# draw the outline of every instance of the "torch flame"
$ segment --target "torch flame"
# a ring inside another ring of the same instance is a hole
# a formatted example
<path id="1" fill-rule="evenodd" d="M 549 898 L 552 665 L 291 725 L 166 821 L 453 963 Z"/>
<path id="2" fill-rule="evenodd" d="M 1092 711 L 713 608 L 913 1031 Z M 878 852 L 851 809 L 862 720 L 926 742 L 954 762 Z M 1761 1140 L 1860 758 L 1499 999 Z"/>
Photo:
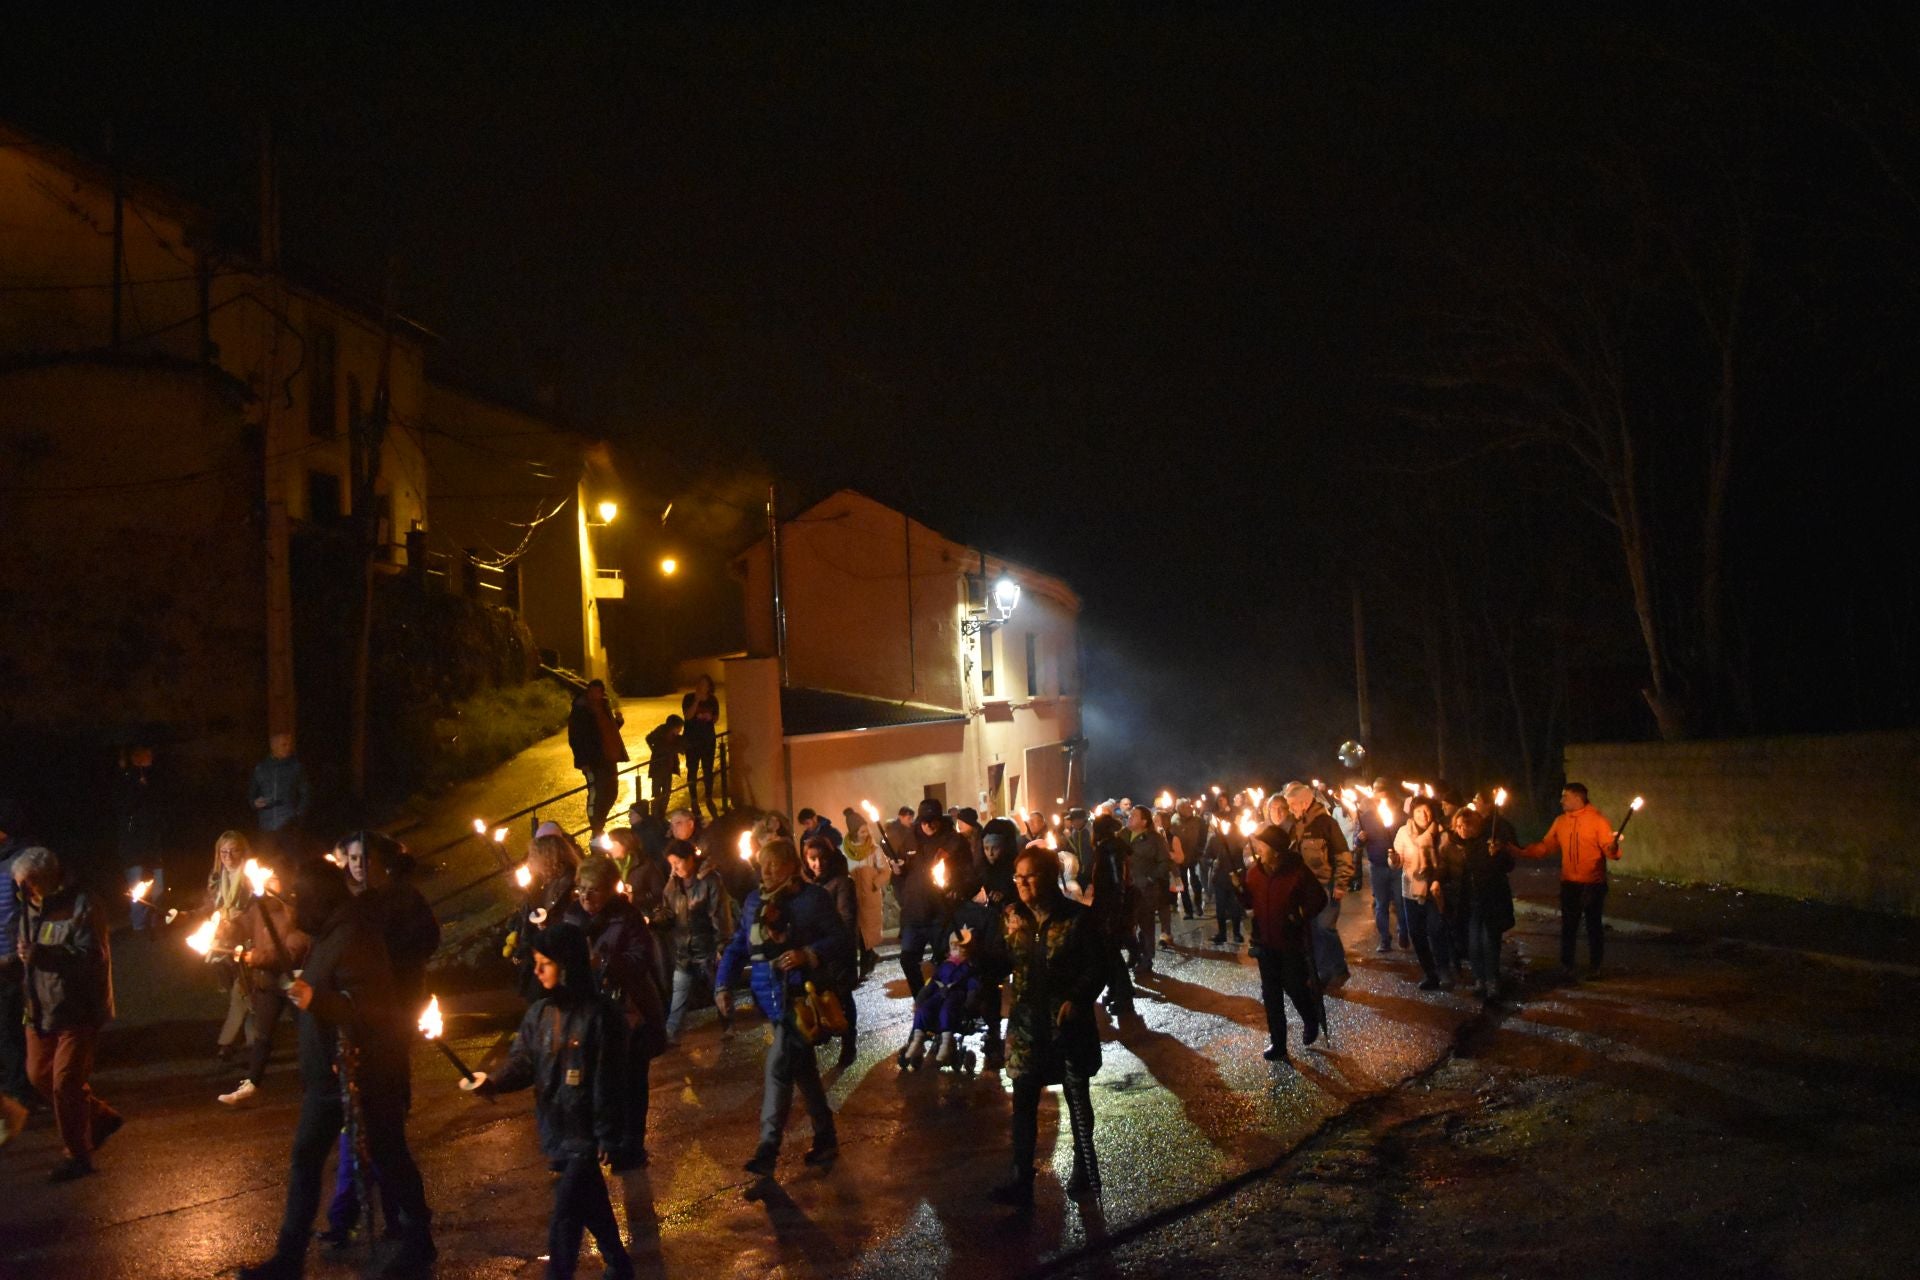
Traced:
<path id="1" fill-rule="evenodd" d="M 1238 821 L 1238 828 L 1241 835 L 1248 837 L 1252 837 L 1259 828 L 1258 823 L 1251 812 L 1245 812 Z"/>
<path id="2" fill-rule="evenodd" d="M 615 891 L 617 894 L 631 898 L 631 889 L 627 882 L 621 880 L 617 882 Z"/>
<path id="3" fill-rule="evenodd" d="M 592 840 L 592 846 L 604 852 L 612 852 L 615 846 L 610 834 L 604 833 Z"/>
<path id="4" fill-rule="evenodd" d="M 946 865 L 944 858 L 935 863 L 932 873 L 932 880 L 936 887 L 944 890 L 948 885 L 948 877 Z"/>
<path id="5" fill-rule="evenodd" d="M 1422 789 L 1424 796 L 1428 798 L 1433 798 L 1435 794 L 1434 789 L 1431 784 L 1425 784 Z"/>
<path id="6" fill-rule="evenodd" d="M 1156 797 L 1155 804 L 1155 808 L 1163 810 L 1171 809 L 1173 805 L 1173 797 L 1169 791 L 1164 790 Z"/>
<path id="7" fill-rule="evenodd" d="M 209 916 L 207 920 L 187 937 L 185 941 L 188 947 L 204 957 L 210 954 L 217 926 L 215 916 Z"/>
<path id="8" fill-rule="evenodd" d="M 430 1000 L 418 1022 L 419 1029 L 427 1040 L 437 1040 L 443 1033 L 443 1021 L 436 994 Z"/>
<path id="9" fill-rule="evenodd" d="M 869 800 L 862 800 L 859 806 L 861 810 L 871 822 L 878 822 L 880 816 L 877 807 Z"/>
<path id="10" fill-rule="evenodd" d="M 1415 782 L 1402 780 L 1401 786 L 1413 796 L 1419 796 L 1422 792 L 1419 784 Z"/>
<path id="11" fill-rule="evenodd" d="M 741 833 L 737 846 L 739 858 L 743 861 L 751 861 L 753 855 L 752 834 L 749 830 Z"/>
<path id="12" fill-rule="evenodd" d="M 1388 798 L 1382 795 L 1377 802 L 1377 813 L 1380 820 L 1385 827 L 1390 828 L 1396 824 L 1397 816 Z"/>
<path id="13" fill-rule="evenodd" d="M 529 889 L 533 882 L 533 873 L 529 864 L 523 862 L 515 872 L 514 877 L 516 884 L 522 889 Z"/>
<path id="14" fill-rule="evenodd" d="M 243 867 L 243 874 L 249 882 L 254 897 L 263 896 L 274 873 L 271 868 L 262 865 L 255 859 L 249 857 Z"/>
<path id="15" fill-rule="evenodd" d="M 1231 824 L 1223 817 L 1216 817 L 1214 820 L 1221 834 L 1226 835 L 1231 829 Z"/>
<path id="16" fill-rule="evenodd" d="M 1051 814 L 1051 823 L 1054 827 L 1058 827 L 1061 822 L 1061 816 L 1058 812 Z"/>
<path id="17" fill-rule="evenodd" d="M 148 879 L 137 882 L 131 890 L 129 896 L 134 903 L 144 903 L 146 896 L 153 886 L 154 880 Z"/>
<path id="18" fill-rule="evenodd" d="M 1635 796 L 1630 805 L 1631 810 L 1637 812 L 1645 805 L 1644 797 L 1640 796 Z"/>
<path id="19" fill-rule="evenodd" d="M 504 844 L 508 836 L 508 828 L 503 826 L 495 828 L 492 834 L 492 839 L 497 844 Z"/>
<path id="20" fill-rule="evenodd" d="M 1222 787 L 1217 784 L 1213 784 L 1210 788 L 1212 794 L 1217 797 L 1222 794 Z"/>
<path id="21" fill-rule="evenodd" d="M 483 818 L 475 818 L 472 825 L 476 834 L 483 836 L 487 834 L 488 829 L 487 824 Z"/>
<path id="22" fill-rule="evenodd" d="M 1059 847 L 1056 835 L 1051 829 L 1046 833 L 1045 840 L 1045 845 L 1050 850 L 1057 850 Z"/>
<path id="23" fill-rule="evenodd" d="M 1493 802 L 1496 809 L 1503 808 L 1508 799 L 1508 794 L 1507 789 L 1503 788 L 1497 788 L 1493 798 Z"/>

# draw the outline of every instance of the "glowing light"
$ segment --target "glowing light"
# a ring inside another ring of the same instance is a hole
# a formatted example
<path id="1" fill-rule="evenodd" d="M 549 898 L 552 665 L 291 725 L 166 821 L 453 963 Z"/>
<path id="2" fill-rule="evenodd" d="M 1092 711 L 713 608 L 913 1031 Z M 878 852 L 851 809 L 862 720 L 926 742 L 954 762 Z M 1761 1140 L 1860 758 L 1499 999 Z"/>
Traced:
<path id="1" fill-rule="evenodd" d="M 876 806 L 869 800 L 862 800 L 859 806 L 870 822 L 878 823 L 880 815 Z"/>
<path id="2" fill-rule="evenodd" d="M 475 818 L 472 823 L 475 833 L 482 836 L 486 835 L 488 829 L 487 824 L 483 818 Z"/>
<path id="3" fill-rule="evenodd" d="M 620 895 L 631 898 L 631 889 L 627 882 L 621 880 L 616 883 L 615 892 Z"/>
<path id="4" fill-rule="evenodd" d="M 741 860 L 750 862 L 753 854 L 752 832 L 744 831 L 737 842 L 738 855 Z"/>
<path id="5" fill-rule="evenodd" d="M 1259 828 L 1259 824 L 1251 812 L 1244 812 L 1239 820 L 1238 829 L 1242 836 L 1252 837 Z"/>
<path id="6" fill-rule="evenodd" d="M 679 566 L 676 558 L 670 556 L 661 558 L 659 564 L 659 569 L 662 575 L 670 577 L 676 574 Z"/>
<path id="7" fill-rule="evenodd" d="M 431 997 L 428 1005 L 418 1021 L 418 1027 L 426 1039 L 433 1040 L 438 1039 L 443 1034 L 444 1028 L 442 1016 L 436 995 Z"/>
<path id="8" fill-rule="evenodd" d="M 1156 797 L 1155 804 L 1156 809 L 1167 810 L 1172 808 L 1174 803 L 1172 795 L 1169 791 L 1164 790 Z"/>
<path id="9" fill-rule="evenodd" d="M 617 517 L 619 509 L 618 504 L 612 501 L 602 501 L 597 506 L 596 511 L 602 523 L 610 523 Z"/>
<path id="10" fill-rule="evenodd" d="M 1503 788 L 1497 788 L 1493 798 L 1493 804 L 1496 809 L 1503 808 L 1508 799 L 1508 794 L 1507 789 Z"/>
<path id="11" fill-rule="evenodd" d="M 1050 819 L 1051 823 L 1054 827 L 1059 827 L 1061 823 L 1061 815 L 1057 812 L 1052 814 Z"/>
<path id="12" fill-rule="evenodd" d="M 1045 846 L 1050 850 L 1057 850 L 1059 846 L 1057 838 L 1054 831 L 1050 830 L 1045 834 Z"/>
<path id="13" fill-rule="evenodd" d="M 336 848 L 326 854 L 324 860 L 342 869 L 346 868 L 346 859 L 343 853 Z"/>
<path id="14" fill-rule="evenodd" d="M 253 895 L 257 897 L 264 895 L 269 882 L 274 876 L 272 869 L 260 864 L 257 860 L 249 858 L 243 866 L 243 873 L 250 885 Z"/>
<path id="15" fill-rule="evenodd" d="M 504 844 L 508 836 L 508 828 L 503 826 L 495 828 L 492 834 L 492 839 L 497 844 Z"/>
<path id="16" fill-rule="evenodd" d="M 514 873 L 514 881 L 523 890 L 531 888 L 533 881 L 533 873 L 529 864 L 523 862 Z"/>
<path id="17" fill-rule="evenodd" d="M 1643 808 L 1645 802 L 1643 796 L 1637 796 L 1630 802 L 1630 809 L 1636 813 Z"/>
<path id="18" fill-rule="evenodd" d="M 943 858 L 935 863 L 932 873 L 932 879 L 935 886 L 943 891 L 948 885 L 948 874 L 945 859 Z"/>
<path id="19" fill-rule="evenodd" d="M 1389 799 L 1382 795 L 1378 801 L 1376 810 L 1380 821 L 1385 827 L 1390 828 L 1394 826 L 1397 820 L 1397 816 Z"/>
<path id="20" fill-rule="evenodd" d="M 210 955 L 217 926 L 215 916 L 209 916 L 207 920 L 185 938 L 186 945 L 201 956 Z"/>
<path id="21" fill-rule="evenodd" d="M 1401 786 L 1412 795 L 1417 796 L 1421 794 L 1420 784 L 1410 781 L 1402 781 Z"/>
<path id="22" fill-rule="evenodd" d="M 1214 784 L 1210 788 L 1212 794 L 1216 797 L 1222 795 L 1222 787 L 1218 784 Z"/>
<path id="23" fill-rule="evenodd" d="M 1434 789 L 1431 784 L 1424 784 L 1422 788 L 1422 792 L 1426 798 L 1433 798 L 1435 794 Z"/>
<path id="24" fill-rule="evenodd" d="M 593 847 L 605 852 L 612 852 L 616 846 L 609 834 L 603 833 L 592 841 Z"/>
<path id="25" fill-rule="evenodd" d="M 144 903 L 147 895 L 151 890 L 154 883 L 151 879 L 138 881 L 130 891 L 129 896 L 134 903 Z"/>

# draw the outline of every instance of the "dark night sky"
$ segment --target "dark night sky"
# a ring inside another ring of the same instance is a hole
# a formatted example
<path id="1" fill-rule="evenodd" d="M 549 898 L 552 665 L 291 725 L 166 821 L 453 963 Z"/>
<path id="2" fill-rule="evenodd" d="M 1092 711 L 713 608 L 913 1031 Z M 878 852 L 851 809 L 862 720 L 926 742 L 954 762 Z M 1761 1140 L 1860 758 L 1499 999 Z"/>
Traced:
<path id="1" fill-rule="evenodd" d="M 1282 20 L 1255 8 L 1094 19 L 990 11 L 832 20 L 716 5 L 693 17 L 323 18 L 202 29 L 174 11 L 152 25 L 61 18 L 11 46 L 0 114 L 86 147 L 112 115 L 131 166 L 184 184 L 243 221 L 253 184 L 252 117 L 270 109 L 281 140 L 288 248 L 346 280 L 372 281 L 391 250 L 405 309 L 448 337 L 452 358 L 517 392 L 552 379 L 575 414 L 681 480 L 747 449 L 802 485 L 850 483 L 906 505 L 936 527 L 1059 572 L 1082 590 L 1098 677 L 1091 733 L 1130 741 L 1131 763 L 1192 758 L 1198 770 L 1254 759 L 1311 769 L 1350 727 L 1345 576 L 1355 558 L 1392 562 L 1400 549 L 1368 537 L 1369 506 L 1396 448 L 1385 372 L 1405 353 L 1410 320 L 1442 304 L 1474 225 L 1501 212 L 1500 175 L 1550 165 L 1557 148 L 1612 127 L 1665 131 L 1658 79 L 1620 68 L 1619 46 L 1652 47 L 1676 63 L 1740 62 L 1769 41 L 1752 18 L 1698 19 L 1685 28 L 1583 25 L 1463 6 L 1351 7 L 1337 24 Z M 1568 534 L 1618 658 L 1631 667 L 1636 639 L 1604 534 Z M 1506 488 L 1516 527 L 1565 521 L 1546 481 Z M 1421 678 L 1384 670 L 1382 701 Z M 1844 549 L 1858 530 L 1836 525 L 1826 549 Z M 1414 711 L 1381 713 L 1414 737 Z M 1791 452 L 1792 425 L 1763 451 Z"/>

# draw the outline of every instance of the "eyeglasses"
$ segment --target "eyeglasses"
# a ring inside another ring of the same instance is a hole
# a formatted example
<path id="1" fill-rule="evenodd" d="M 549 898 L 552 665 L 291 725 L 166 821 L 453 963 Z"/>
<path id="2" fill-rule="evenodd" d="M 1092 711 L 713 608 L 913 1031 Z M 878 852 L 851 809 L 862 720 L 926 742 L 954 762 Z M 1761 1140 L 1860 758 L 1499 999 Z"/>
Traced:
<path id="1" fill-rule="evenodd" d="M 1037 883 L 1043 881 L 1046 877 L 1039 875 L 1027 875 L 1015 874 L 1012 878 L 1015 883 Z"/>

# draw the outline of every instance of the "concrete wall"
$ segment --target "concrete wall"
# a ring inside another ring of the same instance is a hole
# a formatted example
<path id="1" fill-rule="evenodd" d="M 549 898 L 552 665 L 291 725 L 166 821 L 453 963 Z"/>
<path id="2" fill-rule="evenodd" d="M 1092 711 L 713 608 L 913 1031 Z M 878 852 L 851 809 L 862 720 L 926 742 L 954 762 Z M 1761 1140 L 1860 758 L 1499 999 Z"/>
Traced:
<path id="1" fill-rule="evenodd" d="M 767 809 L 784 810 L 788 807 L 778 664 L 771 658 L 739 658 L 725 661 L 725 712 L 729 737 L 730 790 L 733 803 Z"/>
<path id="2" fill-rule="evenodd" d="M 1693 882 L 1719 883 L 1875 910 L 1920 915 L 1920 859 L 1906 807 L 1920 791 L 1920 732 L 1765 738 L 1677 743 L 1570 744 L 1566 751 L 1567 778 L 1587 784 L 1594 802 L 1617 825 L 1632 795 L 1645 795 L 1648 804 L 1629 830 L 1620 872 Z"/>
<path id="3" fill-rule="evenodd" d="M 796 741 L 789 745 L 794 808 L 809 806 L 831 815 L 841 826 L 841 810 L 869 799 L 888 817 L 901 805 L 917 805 L 929 786 L 944 786 L 949 804 L 974 805 L 977 786 L 969 765 L 965 739 L 967 726 L 958 722 L 945 723 L 884 729 Z"/>

